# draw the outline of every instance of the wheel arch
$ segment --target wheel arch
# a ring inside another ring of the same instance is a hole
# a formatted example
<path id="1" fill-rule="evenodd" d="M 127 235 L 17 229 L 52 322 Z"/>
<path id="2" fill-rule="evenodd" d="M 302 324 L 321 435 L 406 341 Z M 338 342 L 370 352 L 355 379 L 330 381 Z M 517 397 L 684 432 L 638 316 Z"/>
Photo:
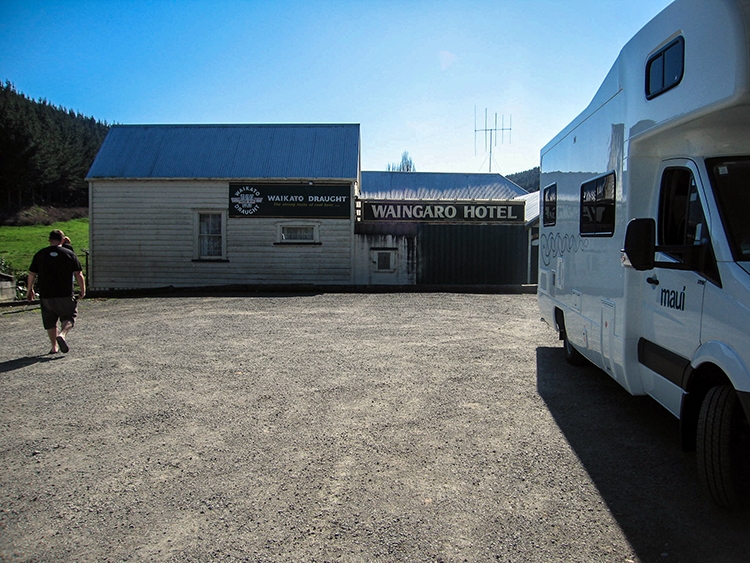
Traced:
<path id="1" fill-rule="evenodd" d="M 555 327 L 558 333 L 559 340 L 564 340 L 566 333 L 564 313 L 560 307 L 555 307 L 554 311 Z"/>
<path id="2" fill-rule="evenodd" d="M 719 385 L 729 385 L 738 393 L 745 412 L 746 418 L 750 421 L 750 373 L 743 361 L 731 348 L 721 342 L 711 341 L 701 345 L 684 375 L 682 386 L 686 393 L 682 402 L 680 418 L 681 436 L 683 449 L 691 451 L 695 449 L 695 442 L 697 430 L 698 418 L 703 400 L 710 389 Z"/>

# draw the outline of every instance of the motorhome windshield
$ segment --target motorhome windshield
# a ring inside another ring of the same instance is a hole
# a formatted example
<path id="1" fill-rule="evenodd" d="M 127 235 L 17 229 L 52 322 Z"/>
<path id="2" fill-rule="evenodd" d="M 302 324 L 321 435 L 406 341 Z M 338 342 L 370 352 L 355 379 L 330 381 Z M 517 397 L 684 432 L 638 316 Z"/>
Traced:
<path id="1" fill-rule="evenodd" d="M 750 211 L 750 156 L 738 158 L 722 158 L 706 159 L 706 165 L 710 178 L 735 261 L 740 262 L 750 262 L 750 222 L 748 218 Z"/>

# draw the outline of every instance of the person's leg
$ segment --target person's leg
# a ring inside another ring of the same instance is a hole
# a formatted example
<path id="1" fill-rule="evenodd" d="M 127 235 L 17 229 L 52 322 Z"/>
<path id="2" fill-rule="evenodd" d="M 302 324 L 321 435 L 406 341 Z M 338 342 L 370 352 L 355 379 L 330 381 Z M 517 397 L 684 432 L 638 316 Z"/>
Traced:
<path id="1" fill-rule="evenodd" d="M 52 306 L 51 308 L 49 301 L 41 297 L 40 303 L 43 325 L 47 332 L 52 345 L 52 347 L 49 353 L 58 353 L 58 340 L 57 342 L 58 330 L 57 325 L 58 317 Z"/>
<path id="2" fill-rule="evenodd" d="M 53 354 L 58 352 L 58 345 L 57 341 L 58 331 L 56 325 L 55 327 L 47 330 L 48 335 L 52 345 L 52 347 L 49 353 Z"/>
<path id="3" fill-rule="evenodd" d="M 74 299 L 61 299 L 59 306 L 61 329 L 56 339 L 61 351 L 66 354 L 69 350 L 69 347 L 66 339 L 69 332 L 74 326 L 77 313 L 77 301 Z"/>
<path id="4" fill-rule="evenodd" d="M 71 320 L 67 319 L 63 320 L 61 318 L 61 329 L 59 334 L 65 338 L 70 330 L 73 328 L 74 324 Z"/>

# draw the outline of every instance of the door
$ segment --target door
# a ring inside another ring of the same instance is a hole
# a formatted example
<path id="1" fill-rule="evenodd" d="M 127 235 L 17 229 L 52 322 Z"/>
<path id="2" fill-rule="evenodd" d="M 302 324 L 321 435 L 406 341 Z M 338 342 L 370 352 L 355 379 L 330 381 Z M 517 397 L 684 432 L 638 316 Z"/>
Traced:
<path id="1" fill-rule="evenodd" d="M 717 267 L 711 251 L 710 259 L 690 270 L 671 269 L 660 267 L 642 274 L 645 287 L 643 329 L 638 345 L 639 362 L 645 369 L 641 369 L 645 391 L 678 417 L 682 398 L 682 378 L 694 353 L 701 341 L 701 321 L 705 284 Z M 710 245 L 708 223 L 704 211 L 703 190 L 697 168 L 691 160 L 667 161 L 662 166 L 657 216 L 657 246 L 684 247 L 657 252 L 656 261 L 677 264 L 687 261 L 684 246 Z"/>
<path id="2" fill-rule="evenodd" d="M 474 224 L 439 224 L 421 223 L 418 232 L 418 265 L 417 284 L 424 285 L 509 285 L 526 283 L 528 263 L 528 248 L 527 233 L 523 226 L 512 225 Z"/>

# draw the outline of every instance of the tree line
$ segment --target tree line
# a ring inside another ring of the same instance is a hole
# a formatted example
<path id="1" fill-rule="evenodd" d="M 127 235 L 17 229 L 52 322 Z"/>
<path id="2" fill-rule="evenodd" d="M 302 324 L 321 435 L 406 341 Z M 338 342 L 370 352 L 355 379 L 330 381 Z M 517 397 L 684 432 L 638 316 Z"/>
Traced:
<path id="1" fill-rule="evenodd" d="M 506 177 L 529 192 L 535 192 L 540 190 L 540 167 L 535 167 L 535 168 L 521 172 L 507 175 Z"/>
<path id="2" fill-rule="evenodd" d="M 9 214 L 32 206 L 88 207 L 88 190 L 85 177 L 110 127 L 106 122 L 102 122 L 65 108 L 52 105 L 45 99 L 34 100 L 17 91 L 11 82 L 0 84 L 0 206 Z"/>

